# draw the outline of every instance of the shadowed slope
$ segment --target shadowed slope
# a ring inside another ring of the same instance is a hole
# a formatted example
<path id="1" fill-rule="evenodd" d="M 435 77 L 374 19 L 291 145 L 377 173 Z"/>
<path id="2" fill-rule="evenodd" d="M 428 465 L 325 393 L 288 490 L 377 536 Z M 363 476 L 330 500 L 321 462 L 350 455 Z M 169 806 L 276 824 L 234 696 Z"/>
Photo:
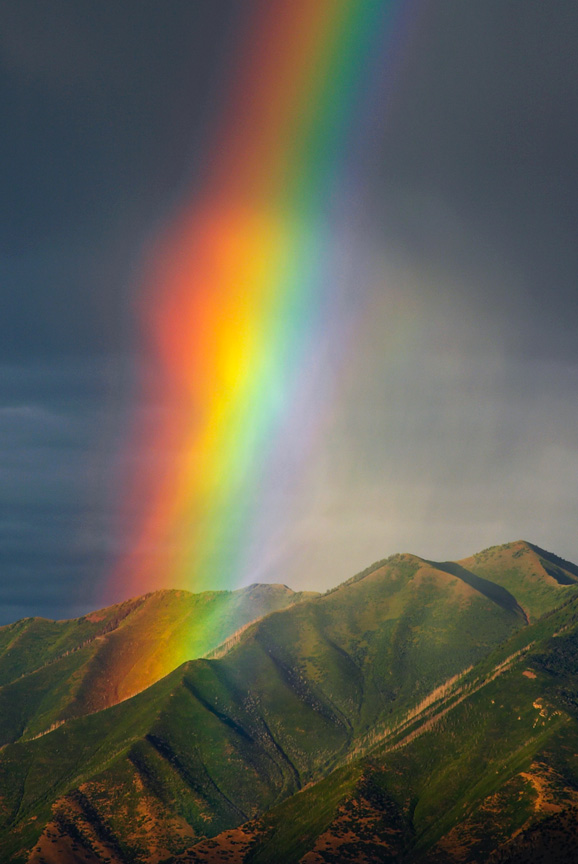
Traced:
<path id="1" fill-rule="evenodd" d="M 456 562 L 440 562 L 426 561 L 434 568 L 451 574 L 457 577 L 480 593 L 507 610 L 519 614 L 527 624 L 528 619 L 526 614 L 512 594 L 500 585 L 483 578 L 468 570 Z"/>
<path id="2" fill-rule="evenodd" d="M 537 554 L 546 572 L 562 585 L 574 584 L 578 583 L 578 566 L 566 560 L 531 543 L 526 543 L 527 546 Z"/>

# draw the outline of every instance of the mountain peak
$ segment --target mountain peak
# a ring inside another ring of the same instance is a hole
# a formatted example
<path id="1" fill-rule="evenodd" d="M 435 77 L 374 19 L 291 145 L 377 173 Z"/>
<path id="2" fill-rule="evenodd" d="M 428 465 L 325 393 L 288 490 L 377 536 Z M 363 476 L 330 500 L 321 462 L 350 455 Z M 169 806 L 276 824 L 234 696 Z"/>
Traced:
<path id="1" fill-rule="evenodd" d="M 518 540 L 485 549 L 456 563 L 477 575 L 505 588 L 514 596 L 531 621 L 560 605 L 561 598 L 560 591 L 571 591 L 578 582 L 578 567 L 524 540 Z"/>
<path id="2" fill-rule="evenodd" d="M 284 583 L 263 583 L 255 582 L 243 587 L 236 589 L 236 593 L 241 592 L 278 592 L 282 593 L 295 594 L 296 592 Z"/>

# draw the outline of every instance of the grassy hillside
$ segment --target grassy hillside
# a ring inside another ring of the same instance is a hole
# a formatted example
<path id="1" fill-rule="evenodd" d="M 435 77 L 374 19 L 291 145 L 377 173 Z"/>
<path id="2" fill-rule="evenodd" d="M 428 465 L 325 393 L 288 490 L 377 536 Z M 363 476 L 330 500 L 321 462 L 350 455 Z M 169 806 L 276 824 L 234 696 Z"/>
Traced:
<path id="1" fill-rule="evenodd" d="M 69 721 L 43 737 L 6 746 L 0 755 L 0 789 L 4 795 L 0 831 L 0 845 L 14 862 L 27 860 L 24 851 L 38 846 L 38 861 L 56 849 L 99 860 L 142 861 L 177 860 L 201 840 L 240 826 L 327 774 L 352 754 L 370 746 L 380 729 L 382 736 L 437 687 L 487 655 L 510 636 L 527 630 L 523 614 L 499 592 L 480 591 L 461 577 L 409 555 L 399 555 L 377 565 L 334 590 L 269 615 L 249 627 L 224 658 L 197 661 L 187 663 L 139 695 L 105 711 Z"/>
<path id="2" fill-rule="evenodd" d="M 458 563 L 471 572 L 485 578 L 506 589 L 515 596 L 532 621 L 560 605 L 566 597 L 578 593 L 578 568 L 577 566 L 522 540 L 487 549 Z"/>
<path id="3" fill-rule="evenodd" d="M 289 798 L 262 817 L 239 827 L 232 847 L 232 831 L 196 845 L 190 860 L 207 864 L 225 859 L 233 864 L 270 864 L 279 860 L 287 864 L 318 864 L 347 861 L 405 862 L 409 864 L 498 864 L 546 861 L 550 864 L 574 860 L 578 797 L 578 601 L 573 601 L 565 608 L 515 636 L 456 683 L 438 702 L 427 706 L 409 723 L 393 731 L 364 758 L 338 769 L 318 783 Z"/>
<path id="4" fill-rule="evenodd" d="M 31 738 L 70 718 L 101 710 L 140 692 L 187 660 L 204 655 L 248 623 L 274 610 L 282 608 L 311 595 L 294 593 L 284 585 L 254 585 L 232 592 L 207 592 L 195 595 L 185 591 L 160 591 L 104 609 L 72 621 L 48 621 L 44 619 L 28 619 L 0 628 L 0 745 L 23 738 Z"/>

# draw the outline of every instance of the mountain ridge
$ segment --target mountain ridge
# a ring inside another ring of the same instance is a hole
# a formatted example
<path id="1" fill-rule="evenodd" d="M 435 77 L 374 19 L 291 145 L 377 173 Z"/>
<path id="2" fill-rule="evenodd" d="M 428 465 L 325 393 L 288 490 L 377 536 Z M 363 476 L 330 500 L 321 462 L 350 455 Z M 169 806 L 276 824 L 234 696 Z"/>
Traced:
<path id="1" fill-rule="evenodd" d="M 350 853 L 367 856 L 342 860 L 454 861 L 447 849 L 432 851 L 462 823 L 440 815 L 421 777 L 429 762 L 431 777 L 444 776 L 444 767 L 431 756 L 440 750 L 461 780 L 455 791 L 458 800 L 479 800 L 458 753 L 439 737 L 447 726 L 457 740 L 470 740 L 464 754 L 503 752 L 475 732 L 485 716 L 495 725 L 491 696 L 497 686 L 503 702 L 519 699 L 520 729 L 507 720 L 503 744 L 520 741 L 521 753 L 534 753 L 533 734 L 546 710 L 556 748 L 557 724 L 570 729 L 573 693 L 573 680 L 556 642 L 578 628 L 578 597 L 572 570 L 560 569 L 571 584 L 562 583 L 547 573 L 540 562 L 544 551 L 518 541 L 485 550 L 465 562 L 430 562 L 406 552 L 378 562 L 333 589 L 265 614 L 231 634 L 217 659 L 189 659 L 137 695 L 86 716 L 72 716 L 43 736 L 12 737 L 0 752 L 0 848 L 6 848 L 9 862 L 129 862 L 232 861 L 319 864 L 347 851 L 341 838 L 351 835 Z M 390 762 L 406 773 L 419 803 L 412 808 L 400 793 Z M 167 615 L 176 596 L 168 590 L 151 605 Z M 301 825 L 307 841 L 289 837 L 291 818 Z M 358 831 L 360 824 L 372 825 L 376 833 L 370 844 Z M 497 787 L 491 767 L 475 769 Z M 22 699 L 30 701 L 26 680 L 20 682 Z M 532 620 L 519 611 L 531 606 Z M 443 791 L 447 807 L 454 793 Z M 573 783 L 574 768 L 563 769 Z M 442 834 L 431 826 L 441 819 Z M 520 605 L 513 587 L 524 596 Z"/>

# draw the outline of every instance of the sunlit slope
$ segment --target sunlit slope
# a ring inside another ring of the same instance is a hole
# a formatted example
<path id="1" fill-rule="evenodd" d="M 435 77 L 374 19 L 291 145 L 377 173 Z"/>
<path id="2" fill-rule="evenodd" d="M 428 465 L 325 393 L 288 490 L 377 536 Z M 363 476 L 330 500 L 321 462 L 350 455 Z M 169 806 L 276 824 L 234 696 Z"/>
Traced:
<path id="1" fill-rule="evenodd" d="M 514 636 L 459 681 L 434 705 L 427 706 L 412 722 L 395 730 L 363 758 L 330 773 L 326 778 L 281 803 L 263 816 L 195 847 L 193 860 L 207 863 L 226 859 L 233 864 L 274 864 L 320 864 L 345 861 L 403 862 L 407 864 L 536 864 L 547 861 L 551 864 L 574 861 L 578 811 L 578 601 L 573 600 L 568 606 Z"/>
<path id="2" fill-rule="evenodd" d="M 33 737 L 68 719 L 108 707 L 141 691 L 187 660 L 207 653 L 249 622 L 308 596 L 294 593 L 284 585 L 255 585 L 233 592 L 207 592 L 195 595 L 185 591 L 160 591 L 101 610 L 71 621 L 49 621 L 42 619 L 28 619 L 0 628 L 0 642 L 4 647 L 0 655 L 0 745 L 24 737 Z"/>
<path id="3" fill-rule="evenodd" d="M 13 856 L 20 848 L 31 848 L 54 812 L 66 837 L 82 836 L 87 847 L 106 840 L 110 860 L 156 860 L 149 848 L 181 853 L 195 842 L 246 822 L 329 772 L 373 732 L 397 721 L 432 689 L 477 661 L 510 636 L 526 628 L 523 614 L 481 593 L 462 579 L 410 555 L 400 555 L 374 566 L 331 592 L 271 614 L 250 626 L 223 659 L 191 661 L 141 694 L 106 711 L 70 721 L 39 739 L 7 746 L 0 755 L 0 794 L 5 795 L 1 841 Z"/>
<path id="4" fill-rule="evenodd" d="M 519 541 L 489 548 L 471 557 L 458 562 L 464 568 L 501 586 L 513 594 L 532 620 L 557 607 L 578 590 L 578 567 L 570 562 L 565 561 L 557 556 L 525 541 Z"/>

